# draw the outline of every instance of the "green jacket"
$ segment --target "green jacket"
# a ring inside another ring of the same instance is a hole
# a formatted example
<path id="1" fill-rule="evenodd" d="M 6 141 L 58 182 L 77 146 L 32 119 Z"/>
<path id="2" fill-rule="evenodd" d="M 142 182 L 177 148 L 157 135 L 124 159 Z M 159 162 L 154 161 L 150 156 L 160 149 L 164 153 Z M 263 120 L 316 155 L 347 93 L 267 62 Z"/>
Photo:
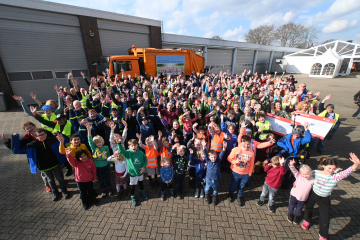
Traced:
<path id="1" fill-rule="evenodd" d="M 108 146 L 104 146 L 100 148 L 95 145 L 91 137 L 88 136 L 88 141 L 91 149 L 94 162 L 97 168 L 98 167 L 105 167 L 109 165 L 109 163 L 107 160 L 110 154 L 110 151 Z"/>
<path id="2" fill-rule="evenodd" d="M 125 150 L 125 148 L 120 144 L 119 143 L 118 148 L 119 152 L 126 158 L 128 167 L 128 172 L 130 176 L 130 177 L 141 176 L 140 171 L 141 168 L 146 168 L 147 164 L 147 160 L 146 156 L 142 151 L 138 150 L 135 153 L 130 150 L 131 149 Z"/>

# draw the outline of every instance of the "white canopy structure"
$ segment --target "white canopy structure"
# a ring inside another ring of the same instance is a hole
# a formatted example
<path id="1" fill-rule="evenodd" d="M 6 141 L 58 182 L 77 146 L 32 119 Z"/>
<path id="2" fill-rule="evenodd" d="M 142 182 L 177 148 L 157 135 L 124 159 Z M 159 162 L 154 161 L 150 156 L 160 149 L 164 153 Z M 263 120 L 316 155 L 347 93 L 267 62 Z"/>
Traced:
<path id="1" fill-rule="evenodd" d="M 344 76 L 348 75 L 352 72 L 360 68 L 360 45 L 348 42 L 338 40 L 304 50 L 284 56 L 285 62 L 287 62 L 286 67 L 286 73 L 292 73 L 309 74 L 310 77 L 319 77 L 332 78 L 339 75 Z"/>

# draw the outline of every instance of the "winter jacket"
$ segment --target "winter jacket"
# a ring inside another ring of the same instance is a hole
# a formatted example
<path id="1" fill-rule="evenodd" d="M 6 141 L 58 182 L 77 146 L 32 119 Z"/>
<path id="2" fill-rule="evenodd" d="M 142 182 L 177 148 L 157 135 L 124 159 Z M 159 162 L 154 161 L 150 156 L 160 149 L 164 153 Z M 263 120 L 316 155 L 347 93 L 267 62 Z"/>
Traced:
<path id="1" fill-rule="evenodd" d="M 299 152 L 301 150 L 301 146 L 303 146 L 311 142 L 311 134 L 309 130 L 307 131 L 305 131 L 305 136 L 301 136 L 300 138 L 294 140 L 294 148 L 292 145 L 291 141 L 292 133 L 289 134 L 280 139 L 277 143 L 277 145 L 291 155 L 292 155 L 296 156 Z"/>
<path id="2" fill-rule="evenodd" d="M 69 162 L 75 169 L 75 181 L 78 182 L 89 182 L 95 179 L 96 179 L 96 167 L 94 163 L 91 159 L 87 158 L 87 160 L 85 161 L 80 161 L 73 157 L 74 156 L 68 155 L 67 158 Z"/>

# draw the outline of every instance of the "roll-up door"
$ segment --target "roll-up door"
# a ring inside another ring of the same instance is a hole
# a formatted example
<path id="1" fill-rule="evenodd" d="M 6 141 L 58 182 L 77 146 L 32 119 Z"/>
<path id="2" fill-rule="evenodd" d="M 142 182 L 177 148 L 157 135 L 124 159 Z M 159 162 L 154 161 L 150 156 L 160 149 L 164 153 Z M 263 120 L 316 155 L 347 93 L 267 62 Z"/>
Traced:
<path id="1" fill-rule="evenodd" d="M 218 73 L 221 71 L 227 71 L 228 69 L 231 71 L 233 49 L 209 49 L 208 47 L 207 54 L 207 65 L 213 67 L 211 71 L 212 72 Z"/>
<path id="2" fill-rule="evenodd" d="M 258 51 L 256 66 L 255 71 L 256 72 L 259 74 L 261 74 L 265 73 L 268 69 L 270 57 L 270 52 L 260 51 Z"/>
<path id="3" fill-rule="evenodd" d="M 49 99 L 56 99 L 56 94 L 54 90 L 54 85 L 67 87 L 65 73 L 75 70 L 79 70 L 87 72 L 87 64 L 78 20 L 77 16 L 45 12 L 35 10 L 7 7 L 2 6 L 0 16 L 0 55 L 11 84 L 14 94 L 22 96 L 27 103 L 34 103 L 29 93 L 34 92 L 39 100 L 43 102 Z M 85 81 L 79 81 L 80 86 L 86 86 Z"/>
<path id="4" fill-rule="evenodd" d="M 271 72 L 276 72 L 274 71 L 280 72 L 282 71 L 281 66 L 280 68 L 279 63 L 276 62 L 276 59 L 282 59 L 283 55 L 283 52 L 274 52 L 273 57 L 271 69 Z"/>
<path id="5" fill-rule="evenodd" d="M 247 50 L 237 49 L 236 63 L 235 68 L 235 73 L 239 75 L 241 75 L 244 70 L 252 70 L 254 55 L 255 50 Z"/>
<path id="6" fill-rule="evenodd" d="M 119 55 L 127 55 L 127 50 L 134 45 L 138 48 L 150 48 L 150 31 L 149 26 L 127 23 L 113 21 L 109 20 L 99 19 L 97 20 L 99 31 L 102 50 L 104 56 Z"/>

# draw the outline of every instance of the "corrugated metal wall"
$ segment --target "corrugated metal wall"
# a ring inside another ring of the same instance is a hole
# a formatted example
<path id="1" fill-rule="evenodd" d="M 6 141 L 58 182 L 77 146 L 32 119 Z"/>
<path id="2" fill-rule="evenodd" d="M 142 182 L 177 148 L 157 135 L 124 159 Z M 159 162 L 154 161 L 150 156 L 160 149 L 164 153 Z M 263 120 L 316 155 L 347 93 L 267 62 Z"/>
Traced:
<path id="1" fill-rule="evenodd" d="M 259 74 L 265 73 L 268 69 L 270 57 L 270 52 L 260 51 L 258 51 L 256 66 L 255 71 L 256 72 Z"/>
<path id="2" fill-rule="evenodd" d="M 271 69 L 271 72 L 276 72 L 274 71 L 280 72 L 282 71 L 281 66 L 280 68 L 279 63 L 276 63 L 276 59 L 282 59 L 283 53 L 284 52 L 274 52 L 273 57 Z"/>
<path id="3" fill-rule="evenodd" d="M 150 48 L 150 31 L 149 26 L 119 22 L 109 20 L 97 19 L 98 25 L 102 50 L 104 56 L 117 55 L 127 55 L 127 50 L 134 45 L 139 48 Z"/>
<path id="4" fill-rule="evenodd" d="M 211 71 L 212 72 L 218 73 L 221 71 L 227 71 L 228 69 L 231 71 L 233 49 L 209 49 L 208 47 L 207 54 L 207 65 L 213 67 Z"/>
<path id="5" fill-rule="evenodd" d="M 0 10 L 0 53 L 5 69 L 9 76 L 12 73 L 25 72 L 31 77 L 16 79 L 9 77 L 14 94 L 22 96 L 27 103 L 34 103 L 29 94 L 31 92 L 36 93 L 39 100 L 44 102 L 48 99 L 55 99 L 56 95 L 53 89 L 54 85 L 62 86 L 66 87 L 66 81 L 65 76 L 57 80 L 55 72 L 68 72 L 74 70 L 78 70 L 87 71 L 87 64 L 78 20 L 77 16 L 26 9 L 2 6 Z M 46 79 L 35 79 L 36 72 L 46 75 Z M 81 86 L 87 86 L 83 81 L 79 81 Z"/>
<path id="6" fill-rule="evenodd" d="M 244 70 L 251 70 L 253 65 L 254 53 L 256 51 L 252 50 L 247 50 L 237 49 L 236 63 L 235 68 L 235 73 L 241 75 Z"/>

